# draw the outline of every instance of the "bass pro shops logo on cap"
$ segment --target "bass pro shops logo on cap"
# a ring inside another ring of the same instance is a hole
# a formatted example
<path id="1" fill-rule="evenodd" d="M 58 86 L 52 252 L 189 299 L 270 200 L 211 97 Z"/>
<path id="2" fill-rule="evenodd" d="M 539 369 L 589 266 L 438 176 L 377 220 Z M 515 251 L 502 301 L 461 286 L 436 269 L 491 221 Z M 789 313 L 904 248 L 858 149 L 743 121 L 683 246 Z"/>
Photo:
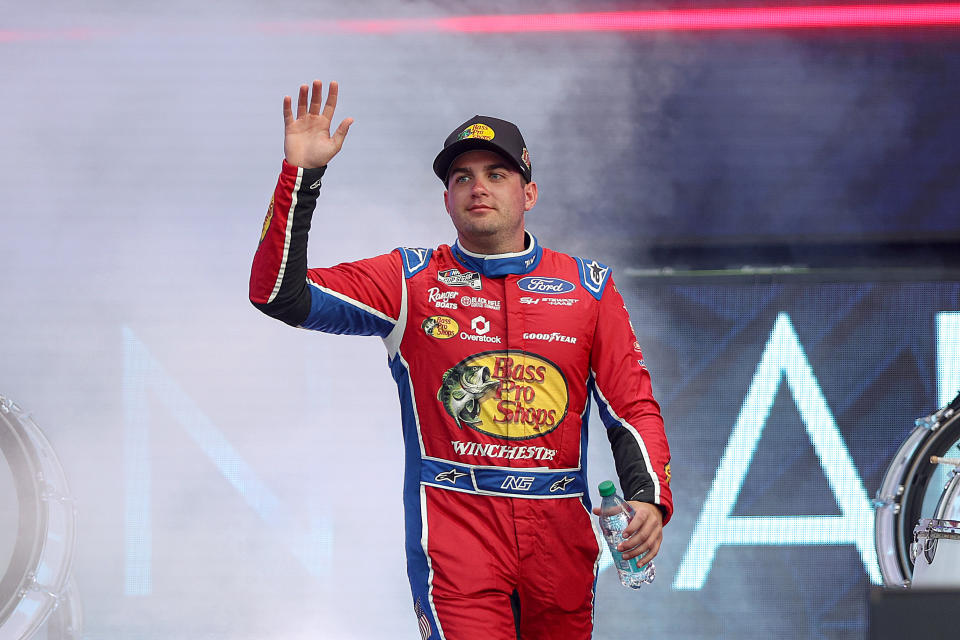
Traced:
<path id="1" fill-rule="evenodd" d="M 509 161 L 521 174 L 524 180 L 529 183 L 533 177 L 530 156 L 522 136 L 516 125 L 508 121 L 488 116 L 477 115 L 459 125 L 445 140 L 443 148 L 434 160 L 433 167 L 435 173 L 446 185 L 451 164 L 459 155 L 474 150 L 484 150 L 497 153 Z"/>
<path id="2" fill-rule="evenodd" d="M 487 140 L 492 140 L 495 136 L 495 131 L 487 125 L 482 123 L 477 123 L 468 127 L 460 133 L 457 139 L 460 140 L 471 138 Z"/>

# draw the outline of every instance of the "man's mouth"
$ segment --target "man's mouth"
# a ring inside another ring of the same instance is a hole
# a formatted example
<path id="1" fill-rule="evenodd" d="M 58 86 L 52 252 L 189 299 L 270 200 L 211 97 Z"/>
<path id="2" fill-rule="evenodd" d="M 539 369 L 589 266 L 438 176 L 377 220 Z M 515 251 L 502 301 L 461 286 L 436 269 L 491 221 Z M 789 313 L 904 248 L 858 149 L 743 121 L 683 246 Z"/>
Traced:
<path id="1" fill-rule="evenodd" d="M 481 204 L 472 205 L 468 207 L 468 211 L 475 212 L 481 211 L 492 210 L 491 206 Z"/>

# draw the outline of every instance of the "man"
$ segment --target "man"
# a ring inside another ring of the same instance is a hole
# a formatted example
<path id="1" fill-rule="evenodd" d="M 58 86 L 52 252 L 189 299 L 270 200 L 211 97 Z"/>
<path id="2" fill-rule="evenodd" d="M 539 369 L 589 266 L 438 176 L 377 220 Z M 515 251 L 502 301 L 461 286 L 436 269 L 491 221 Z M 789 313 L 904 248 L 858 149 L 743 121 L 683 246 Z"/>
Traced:
<path id="1" fill-rule="evenodd" d="M 637 511 L 620 546 L 625 558 L 653 559 L 660 547 L 662 526 L 672 514 L 668 448 L 658 407 L 625 307 L 605 265 L 543 249 L 525 229 L 525 213 L 535 206 L 538 194 L 527 149 L 514 124 L 480 115 L 458 127 L 447 139 L 432 168 L 445 185 L 444 203 L 457 232 L 457 242 L 432 249 L 399 248 L 388 254 L 322 269 L 306 269 L 306 243 L 322 175 L 342 146 L 352 121 L 348 118 L 330 135 L 339 90 L 332 82 L 323 109 L 321 82 L 300 86 L 296 117 L 289 97 L 284 97 L 285 159 L 253 264 L 249 298 L 259 309 L 294 326 L 330 332 L 381 336 L 387 349 L 390 369 L 399 389 L 406 456 L 404 489 L 408 575 L 422 638 L 473 639 L 575 639 L 591 637 L 594 588 L 601 546 L 590 515 L 586 468 L 586 422 L 592 390 L 607 430 L 624 496 Z"/>

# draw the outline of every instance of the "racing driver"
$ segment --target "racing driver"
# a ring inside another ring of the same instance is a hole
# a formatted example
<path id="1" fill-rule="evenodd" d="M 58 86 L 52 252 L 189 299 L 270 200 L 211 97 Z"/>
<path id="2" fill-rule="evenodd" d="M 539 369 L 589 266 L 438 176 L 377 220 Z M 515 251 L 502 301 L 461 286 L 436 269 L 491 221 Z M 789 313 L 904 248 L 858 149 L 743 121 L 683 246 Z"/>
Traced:
<path id="1" fill-rule="evenodd" d="M 517 126 L 494 117 L 476 116 L 456 128 L 446 139 L 432 167 L 444 184 L 443 202 L 457 232 L 455 243 L 434 248 L 398 248 L 386 254 L 326 268 L 307 269 L 307 238 L 324 171 L 342 146 L 353 119 L 347 118 L 330 134 L 339 88 L 331 82 L 324 102 L 321 82 L 300 86 L 295 114 L 290 96 L 284 97 L 285 157 L 252 265 L 249 298 L 259 310 L 292 326 L 341 334 L 376 335 L 383 339 L 400 398 L 405 455 L 404 501 L 407 567 L 415 613 L 424 640 L 587 639 L 592 634 L 594 591 L 602 542 L 592 521 L 586 474 L 586 443 L 590 396 L 594 398 L 609 438 L 623 494 L 636 511 L 620 546 L 625 558 L 656 556 L 672 510 L 668 444 L 643 357 L 609 267 L 592 259 L 568 256 L 543 247 L 525 228 L 525 214 L 538 202 L 529 153 Z"/>

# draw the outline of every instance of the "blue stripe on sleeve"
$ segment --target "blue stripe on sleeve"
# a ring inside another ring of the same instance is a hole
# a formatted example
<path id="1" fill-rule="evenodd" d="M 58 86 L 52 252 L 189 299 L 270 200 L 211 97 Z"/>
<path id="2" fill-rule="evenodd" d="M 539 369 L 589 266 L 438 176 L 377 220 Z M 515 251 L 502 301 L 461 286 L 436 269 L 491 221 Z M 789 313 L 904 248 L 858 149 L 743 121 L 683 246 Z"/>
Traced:
<path id="1" fill-rule="evenodd" d="M 303 328 L 337 334 L 387 336 L 395 326 L 395 321 L 383 314 L 357 301 L 352 300 L 341 294 L 335 295 L 325 290 L 312 282 L 309 288 L 311 296 L 311 306 L 308 318 L 299 326 Z"/>

